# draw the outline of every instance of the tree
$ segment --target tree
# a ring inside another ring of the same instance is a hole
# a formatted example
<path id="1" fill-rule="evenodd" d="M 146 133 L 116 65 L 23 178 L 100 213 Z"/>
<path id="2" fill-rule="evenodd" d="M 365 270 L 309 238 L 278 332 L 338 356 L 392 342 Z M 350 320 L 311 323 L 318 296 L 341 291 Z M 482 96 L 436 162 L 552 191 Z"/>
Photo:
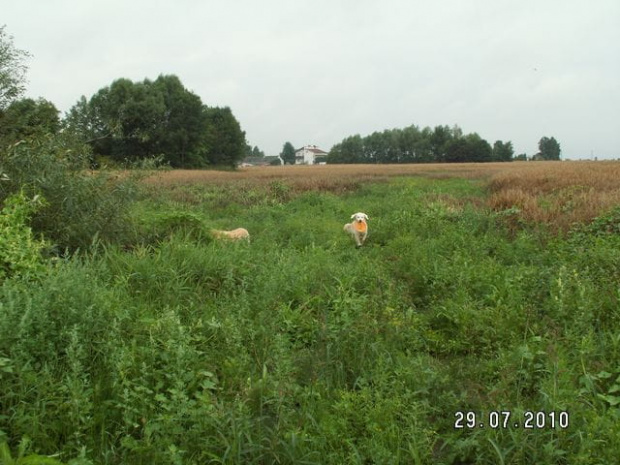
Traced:
<path id="1" fill-rule="evenodd" d="M 436 126 L 430 136 L 431 153 L 434 161 L 437 162 L 448 161 L 446 151 L 448 146 L 452 141 L 461 137 L 463 132 L 456 126 L 452 129 L 448 126 Z"/>
<path id="2" fill-rule="evenodd" d="M 511 141 L 505 143 L 499 140 L 494 143 L 492 151 L 492 157 L 493 161 L 512 161 L 514 154 L 514 150 Z"/>
<path id="3" fill-rule="evenodd" d="M 95 155 L 107 156 L 117 161 L 121 161 L 140 158 L 150 154 L 149 142 L 151 138 L 149 132 L 156 123 L 155 109 L 149 108 L 149 103 L 154 103 L 152 98 L 147 104 L 147 83 L 135 84 L 130 79 L 118 79 L 109 86 L 101 89 L 88 100 L 84 96 L 71 108 L 65 121 L 67 129 L 81 137 L 84 141 L 90 144 Z M 159 114 L 164 111 L 162 98 Z"/>
<path id="4" fill-rule="evenodd" d="M 445 153 L 445 161 L 450 162 L 489 162 L 492 158 L 492 149 L 489 143 L 477 134 L 477 133 L 473 133 L 462 137 L 454 138 L 446 144 Z"/>
<path id="5" fill-rule="evenodd" d="M 207 159 L 209 164 L 235 167 L 244 157 L 246 140 L 245 135 L 229 107 L 220 108 L 216 107 L 211 108 L 204 107 L 206 119 L 206 137 Z"/>
<path id="6" fill-rule="evenodd" d="M 163 154 L 172 167 L 198 167 L 205 166 L 207 149 L 204 139 L 204 129 L 207 117 L 200 97 L 185 89 L 178 77 L 173 75 L 165 76 L 161 75 L 153 82 L 154 93 L 162 96 L 164 109 L 163 113 L 158 115 L 158 123 L 153 129 L 153 139 L 152 149 L 155 154 Z"/>
<path id="7" fill-rule="evenodd" d="M 211 164 L 233 164 L 244 155 L 245 137 L 230 109 L 211 109 L 203 105 L 200 97 L 185 89 L 179 78 L 173 75 L 160 75 L 155 81 L 147 80 L 135 83 L 127 79 L 118 79 L 109 86 L 101 89 L 88 100 L 84 97 L 70 110 L 65 121 L 67 127 L 91 145 L 96 155 L 107 156 L 119 162 L 151 156 L 161 156 L 173 167 L 195 168 Z"/>
<path id="8" fill-rule="evenodd" d="M 445 146 L 444 153 L 444 161 L 451 163 L 462 163 L 467 161 L 470 156 L 470 150 L 467 141 L 463 138 L 459 138 L 448 141 Z"/>
<path id="9" fill-rule="evenodd" d="M 112 84 L 109 90 L 105 89 L 94 97 L 103 99 L 102 106 L 107 114 L 109 127 L 114 133 L 111 156 L 120 161 L 141 159 L 151 155 L 159 154 L 155 149 L 155 132 L 158 128 L 166 111 L 163 96 L 152 89 L 150 81 L 146 80 L 141 83 L 134 83 L 127 79 L 119 79 Z"/>
<path id="10" fill-rule="evenodd" d="M 424 155 L 424 150 L 422 142 L 423 137 L 421 132 L 417 126 L 413 125 L 407 127 L 400 131 L 399 143 L 402 159 L 401 161 L 405 163 L 414 163 L 419 162 Z"/>
<path id="11" fill-rule="evenodd" d="M 469 150 L 469 156 L 467 160 L 469 162 L 488 162 L 492 161 L 492 148 L 490 144 L 477 133 L 467 134 L 464 138 L 467 142 Z"/>
<path id="12" fill-rule="evenodd" d="M 364 157 L 365 150 L 364 145 L 364 139 L 359 135 L 354 135 L 346 138 L 340 143 L 333 146 L 330 151 L 327 157 L 327 163 L 333 164 L 334 163 L 341 163 L 345 164 L 354 163 L 361 163 L 368 162 L 368 159 Z"/>
<path id="13" fill-rule="evenodd" d="M 15 48 L 13 44 L 13 37 L 7 34 L 5 30 L 5 26 L 0 26 L 0 111 L 4 110 L 11 102 L 21 96 L 25 90 L 25 75 L 28 67 L 23 63 L 24 59 L 30 56 L 28 52 Z"/>
<path id="14" fill-rule="evenodd" d="M 431 163 L 437 161 L 433 153 L 433 149 L 431 140 L 432 130 L 430 127 L 426 127 L 420 131 L 420 138 L 417 143 L 415 148 L 416 152 L 416 161 L 422 163 Z"/>
<path id="15" fill-rule="evenodd" d="M 94 106 L 83 95 L 78 101 L 67 113 L 63 122 L 64 126 L 76 135 L 80 137 L 85 143 L 93 144 L 99 138 L 111 137 L 111 132 L 106 131 L 107 128 L 103 121 L 98 120 L 94 113 Z"/>
<path id="16" fill-rule="evenodd" d="M 283 146 L 282 153 L 281 151 L 280 156 L 285 164 L 295 164 L 295 149 L 293 145 L 289 142 L 286 142 Z"/>
<path id="17" fill-rule="evenodd" d="M 364 163 L 387 163 L 389 148 L 386 132 L 375 132 L 363 138 L 358 148 L 354 148 L 351 151 L 351 156 L 354 156 L 357 150 L 362 158 Z M 352 139 L 345 142 L 345 146 L 358 142 L 356 140 Z"/>
<path id="18" fill-rule="evenodd" d="M 59 112 L 52 102 L 42 99 L 35 100 L 29 98 L 13 101 L 0 117 L 0 139 L 5 143 L 13 143 L 23 139 L 42 134 L 54 134 L 58 133 L 60 126 Z"/>
<path id="19" fill-rule="evenodd" d="M 245 146 L 244 156 L 246 157 L 263 158 L 265 157 L 265 153 L 256 146 L 252 147 L 250 144 L 246 143 Z"/>
<path id="20" fill-rule="evenodd" d="M 539 142 L 539 154 L 542 159 L 547 160 L 560 160 L 561 150 L 560 145 L 553 136 L 550 138 L 546 137 L 542 137 Z"/>

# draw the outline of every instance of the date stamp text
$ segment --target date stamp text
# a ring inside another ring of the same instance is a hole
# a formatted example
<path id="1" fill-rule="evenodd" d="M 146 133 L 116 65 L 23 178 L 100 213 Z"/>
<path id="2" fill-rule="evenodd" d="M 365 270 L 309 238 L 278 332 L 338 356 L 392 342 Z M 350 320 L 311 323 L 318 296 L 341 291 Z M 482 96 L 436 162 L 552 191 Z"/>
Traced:
<path id="1" fill-rule="evenodd" d="M 507 410 L 501 411 L 478 412 L 468 411 L 464 412 L 458 411 L 454 413 L 454 429 L 475 429 L 479 428 L 502 429 L 512 428 L 535 429 L 567 429 L 569 426 L 569 411 L 550 412 L 538 411 L 525 411 L 517 415 L 512 412 Z"/>

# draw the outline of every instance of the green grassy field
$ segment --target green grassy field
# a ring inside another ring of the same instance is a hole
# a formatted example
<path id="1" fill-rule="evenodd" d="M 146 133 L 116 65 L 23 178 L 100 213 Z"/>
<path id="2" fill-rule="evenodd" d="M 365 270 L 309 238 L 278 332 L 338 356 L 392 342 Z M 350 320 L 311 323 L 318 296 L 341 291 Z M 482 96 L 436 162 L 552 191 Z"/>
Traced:
<path id="1" fill-rule="evenodd" d="M 224 184 L 149 188 L 132 210 L 137 242 L 100 244 L 69 259 L 57 260 L 34 280 L 6 279 L 0 288 L 0 463 L 155 464 L 612 464 L 620 457 L 620 238 L 603 227 L 604 220 L 558 235 L 514 220 L 514 209 L 492 210 L 485 206 L 488 193 L 485 180 L 470 178 L 395 177 L 336 192 L 312 189 L 293 194 L 285 179 L 232 190 Z M 370 237 L 360 250 L 341 229 L 357 210 L 369 214 Z M 213 241 L 209 228 L 230 229 L 241 226 L 250 230 L 251 244 Z"/>

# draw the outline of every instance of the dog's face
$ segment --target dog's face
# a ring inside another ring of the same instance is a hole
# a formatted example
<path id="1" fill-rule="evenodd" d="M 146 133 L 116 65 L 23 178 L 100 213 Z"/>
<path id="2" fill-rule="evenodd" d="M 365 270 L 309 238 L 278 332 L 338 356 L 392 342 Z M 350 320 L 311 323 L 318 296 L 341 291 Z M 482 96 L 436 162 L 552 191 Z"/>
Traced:
<path id="1" fill-rule="evenodd" d="M 365 223 L 369 218 L 365 213 L 359 212 L 354 214 L 351 217 L 351 219 L 358 223 Z"/>

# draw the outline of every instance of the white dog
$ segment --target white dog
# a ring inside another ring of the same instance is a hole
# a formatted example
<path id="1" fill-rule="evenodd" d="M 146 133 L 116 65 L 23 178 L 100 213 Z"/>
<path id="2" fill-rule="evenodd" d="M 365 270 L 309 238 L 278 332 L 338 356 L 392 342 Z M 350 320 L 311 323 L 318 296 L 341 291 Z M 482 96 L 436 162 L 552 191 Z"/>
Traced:
<path id="1" fill-rule="evenodd" d="M 227 239 L 235 241 L 244 240 L 250 241 L 250 236 L 248 231 L 244 228 L 237 228 L 230 231 L 218 230 L 212 229 L 211 232 L 214 237 L 220 239 Z"/>
<path id="2" fill-rule="evenodd" d="M 352 215 L 351 218 L 353 221 L 344 225 L 344 231 L 348 232 L 352 235 L 356 242 L 356 247 L 360 248 L 366 239 L 368 232 L 368 228 L 367 221 L 370 218 L 364 213 L 359 212 Z"/>

